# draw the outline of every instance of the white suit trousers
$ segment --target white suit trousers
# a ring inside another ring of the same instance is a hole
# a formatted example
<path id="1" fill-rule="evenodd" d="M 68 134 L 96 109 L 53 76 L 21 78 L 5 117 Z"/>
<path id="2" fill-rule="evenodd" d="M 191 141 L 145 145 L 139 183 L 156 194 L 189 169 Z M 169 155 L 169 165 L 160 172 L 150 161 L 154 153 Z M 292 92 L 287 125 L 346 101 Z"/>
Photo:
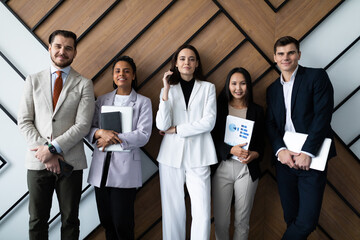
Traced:
<path id="1" fill-rule="evenodd" d="M 235 215 L 234 224 L 234 233 L 233 240 L 247 240 L 249 232 L 249 222 L 253 203 L 258 183 L 257 179 L 254 183 L 252 180 L 247 165 L 243 164 L 236 160 L 228 160 L 226 161 L 222 161 L 217 169 L 212 181 L 212 187 L 214 211 L 214 215 L 215 235 L 217 240 L 229 240 L 229 232 L 231 209 L 231 205 L 233 194 L 235 192 L 234 217 Z"/>
<path id="2" fill-rule="evenodd" d="M 192 217 L 191 232 L 191 240 L 209 240 L 210 236 L 210 229 L 211 225 L 210 221 L 211 209 L 211 201 L 210 190 L 211 186 L 210 179 L 210 167 L 208 166 L 195 168 L 190 168 L 183 165 L 181 168 L 175 168 L 159 163 L 160 186 L 161 190 L 162 214 L 163 240 L 185 240 L 186 236 L 186 210 L 185 203 L 184 184 L 186 184 L 190 196 L 191 204 L 191 213 Z"/>

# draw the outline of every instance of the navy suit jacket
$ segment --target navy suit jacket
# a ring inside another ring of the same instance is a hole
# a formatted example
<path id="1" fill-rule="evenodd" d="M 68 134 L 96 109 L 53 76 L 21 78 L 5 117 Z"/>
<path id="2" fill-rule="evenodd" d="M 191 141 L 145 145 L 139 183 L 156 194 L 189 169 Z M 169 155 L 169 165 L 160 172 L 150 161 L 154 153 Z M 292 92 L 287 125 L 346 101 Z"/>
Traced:
<path id="1" fill-rule="evenodd" d="M 308 134 L 308 137 L 301 150 L 316 155 L 326 137 L 333 139 L 332 130 L 330 125 L 331 121 L 334 104 L 334 94 L 332 85 L 328 76 L 324 69 L 319 69 L 303 67 L 299 65 L 292 91 L 291 102 L 291 116 L 296 132 Z M 270 85 L 267 90 L 267 120 L 266 122 L 267 130 L 274 153 L 282 147 L 286 147 L 283 141 L 283 137 L 285 129 L 286 114 L 283 91 L 283 86 L 278 78 L 275 82 Z M 334 142 L 332 142 L 328 158 L 333 158 L 336 154 Z"/>

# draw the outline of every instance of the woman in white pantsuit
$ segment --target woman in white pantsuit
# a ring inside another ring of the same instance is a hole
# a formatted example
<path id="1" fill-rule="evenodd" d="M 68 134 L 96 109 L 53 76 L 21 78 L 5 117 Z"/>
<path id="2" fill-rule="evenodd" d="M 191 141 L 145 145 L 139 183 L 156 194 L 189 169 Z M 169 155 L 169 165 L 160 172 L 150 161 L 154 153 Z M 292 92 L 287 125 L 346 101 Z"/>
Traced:
<path id="1" fill-rule="evenodd" d="M 215 173 L 212 180 L 212 186 L 215 226 L 215 235 L 217 240 L 229 240 L 229 232 L 231 205 L 234 193 L 234 207 L 235 211 L 234 230 L 233 240 L 244 240 L 248 239 L 249 227 L 249 221 L 254 198 L 260 175 L 260 171 L 259 162 L 262 156 L 264 148 L 264 113 L 262 108 L 253 102 L 252 87 L 251 77 L 247 70 L 243 68 L 234 68 L 229 73 L 226 80 L 224 88 L 219 96 L 217 104 L 218 108 L 216 124 L 212 133 L 214 140 L 219 161 L 219 165 L 215 165 L 212 169 Z M 226 117 L 230 115 L 255 121 L 252 137 L 249 143 L 249 151 L 241 148 L 247 144 L 232 146 L 224 143 L 224 138 L 226 123 Z M 231 158 L 234 154 L 238 160 Z"/>
<path id="2" fill-rule="evenodd" d="M 163 240 L 184 240 L 186 236 L 186 214 L 184 194 L 184 184 L 186 184 L 191 200 L 191 213 L 192 217 L 191 240 L 208 240 L 210 236 L 210 216 L 211 212 L 210 195 L 210 165 L 217 163 L 217 159 L 213 141 L 210 133 L 215 124 L 216 114 L 216 93 L 214 84 L 205 81 L 203 74 L 199 55 L 196 49 L 190 45 L 183 45 L 173 54 L 170 71 L 165 72 L 163 79 L 164 86 L 161 91 L 159 109 L 156 116 L 156 125 L 162 135 L 164 135 L 158 156 L 162 207 Z"/>

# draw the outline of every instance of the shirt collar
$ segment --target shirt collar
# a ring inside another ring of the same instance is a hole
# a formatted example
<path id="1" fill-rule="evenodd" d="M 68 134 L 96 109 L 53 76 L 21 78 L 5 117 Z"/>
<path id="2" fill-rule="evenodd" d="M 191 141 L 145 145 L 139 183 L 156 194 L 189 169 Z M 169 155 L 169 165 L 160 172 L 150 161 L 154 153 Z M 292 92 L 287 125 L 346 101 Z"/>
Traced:
<path id="1" fill-rule="evenodd" d="M 68 66 L 62 69 L 58 69 L 52 65 L 51 66 L 51 72 L 53 75 L 56 71 L 60 70 L 67 75 L 69 74 L 71 68 L 72 67 Z"/>
<path id="2" fill-rule="evenodd" d="M 292 74 L 289 82 L 293 82 L 296 76 L 299 66 L 300 65 L 298 65 Z M 283 81 L 283 76 L 281 73 L 280 77 L 280 81 L 283 86 L 285 83 L 284 79 Z"/>

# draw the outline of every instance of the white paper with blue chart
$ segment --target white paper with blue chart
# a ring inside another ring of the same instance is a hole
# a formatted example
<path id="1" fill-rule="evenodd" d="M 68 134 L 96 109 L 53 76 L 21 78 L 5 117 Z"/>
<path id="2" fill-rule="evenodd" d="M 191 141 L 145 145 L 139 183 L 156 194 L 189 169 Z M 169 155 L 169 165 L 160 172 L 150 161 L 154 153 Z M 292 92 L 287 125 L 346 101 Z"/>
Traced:
<path id="1" fill-rule="evenodd" d="M 254 121 L 229 115 L 227 117 L 224 142 L 232 146 L 234 146 L 243 143 L 249 143 L 243 147 L 245 150 L 249 150 L 248 149 L 252 135 L 254 125 Z M 236 156 L 232 156 L 233 159 L 239 160 Z"/>

